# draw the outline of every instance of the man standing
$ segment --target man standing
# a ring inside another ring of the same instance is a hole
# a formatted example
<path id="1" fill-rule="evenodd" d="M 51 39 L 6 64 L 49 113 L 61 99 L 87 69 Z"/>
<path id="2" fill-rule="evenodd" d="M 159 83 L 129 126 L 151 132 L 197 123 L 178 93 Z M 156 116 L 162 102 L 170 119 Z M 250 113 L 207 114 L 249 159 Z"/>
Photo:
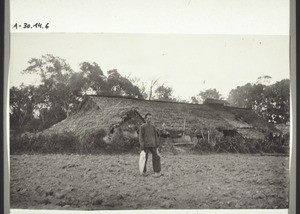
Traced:
<path id="1" fill-rule="evenodd" d="M 143 172 L 146 173 L 146 166 L 149 150 L 152 154 L 152 159 L 153 167 L 154 173 L 155 171 L 154 177 L 158 177 L 161 176 L 161 172 L 160 174 L 161 168 L 160 157 L 157 152 L 157 148 L 159 147 L 159 141 L 156 129 L 151 123 L 152 115 L 148 112 L 145 116 L 146 123 L 145 123 L 140 127 L 139 134 L 139 141 L 141 150 L 144 150 L 146 154 L 146 160 L 145 167 Z"/>

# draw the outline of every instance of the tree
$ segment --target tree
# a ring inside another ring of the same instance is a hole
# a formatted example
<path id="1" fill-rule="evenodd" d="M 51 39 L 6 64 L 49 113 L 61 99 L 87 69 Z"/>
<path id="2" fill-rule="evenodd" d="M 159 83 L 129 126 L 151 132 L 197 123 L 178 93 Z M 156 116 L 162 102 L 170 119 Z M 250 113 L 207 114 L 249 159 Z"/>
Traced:
<path id="1" fill-rule="evenodd" d="M 106 77 L 100 67 L 97 63 L 84 62 L 80 64 L 80 68 L 81 72 L 78 74 L 80 79 L 80 85 L 83 90 L 83 94 L 111 95 L 122 96 L 126 96 L 138 98 L 143 99 L 143 95 L 140 91 L 140 88 L 132 83 L 128 78 L 124 77 L 115 69 L 109 70 Z"/>
<path id="2" fill-rule="evenodd" d="M 289 122 L 290 116 L 290 80 L 286 79 L 279 81 L 274 84 L 267 87 L 264 93 L 264 102 L 265 106 L 264 117 L 268 119 L 270 122 L 275 123 L 285 123 Z"/>
<path id="3" fill-rule="evenodd" d="M 239 86 L 231 91 L 228 97 L 228 102 L 234 106 L 253 109 L 256 113 L 264 118 L 270 122 L 275 123 L 285 123 L 289 121 L 289 110 L 290 106 L 289 102 L 290 92 L 290 87 L 289 89 L 290 82 L 287 78 L 272 85 L 254 84 L 247 83 L 247 84 L 243 86 Z"/>
<path id="4" fill-rule="evenodd" d="M 174 100 L 172 98 L 173 89 L 172 88 L 167 86 L 162 85 L 160 86 L 155 90 L 155 94 L 158 100 L 170 101 Z"/>
<path id="5" fill-rule="evenodd" d="M 143 95 L 141 93 L 138 87 L 133 84 L 126 78 L 120 75 L 120 73 L 115 69 L 108 71 L 107 83 L 109 91 L 106 92 L 110 93 L 114 95 L 123 96 L 135 97 L 136 98 L 143 99 Z"/>
<path id="6" fill-rule="evenodd" d="M 81 72 L 77 75 L 80 75 L 82 87 L 84 91 L 82 92 L 85 94 L 89 92 L 92 93 L 99 95 L 108 91 L 109 91 L 109 87 L 107 82 L 107 78 L 98 64 L 94 62 L 92 64 L 88 62 L 84 62 L 80 64 L 80 70 Z"/>
<path id="7" fill-rule="evenodd" d="M 143 99 L 147 99 L 148 98 L 148 94 L 146 92 L 146 86 L 144 82 L 142 82 L 140 78 L 132 77 L 130 77 L 130 74 L 129 76 L 125 76 L 125 78 L 127 78 L 130 82 L 138 87 L 141 94 L 142 94 L 143 98 Z"/>
<path id="8" fill-rule="evenodd" d="M 195 104 L 199 104 L 199 103 L 198 99 L 194 96 L 192 97 L 191 98 L 191 103 Z"/>
<path id="9" fill-rule="evenodd" d="M 270 83 L 272 79 L 272 77 L 267 75 L 262 76 L 258 77 L 256 84 L 269 85 L 270 85 Z"/>
<path id="10" fill-rule="evenodd" d="M 208 98 L 217 99 L 221 99 L 221 94 L 215 89 L 208 89 L 204 91 L 202 91 L 197 95 L 200 96 L 200 100 L 203 102 Z"/>
<path id="11" fill-rule="evenodd" d="M 34 118 L 34 98 L 35 90 L 34 86 L 27 86 L 21 85 L 21 88 L 13 87 L 10 90 L 10 125 L 11 129 L 17 132 L 27 131 L 29 131 L 24 128 L 27 123 Z"/>
<path id="12" fill-rule="evenodd" d="M 51 84 L 63 83 L 67 81 L 73 72 L 73 71 L 70 66 L 66 62 L 66 60 L 54 56 L 50 54 L 46 54 L 41 57 L 41 59 L 33 58 L 28 61 L 30 65 L 22 72 L 27 73 L 36 73 L 40 75 L 41 79 L 41 80 L 44 84 L 49 83 L 47 84 L 53 83 Z"/>
<path id="13" fill-rule="evenodd" d="M 158 82 L 159 78 L 155 79 L 152 79 L 150 84 L 149 95 L 149 100 L 153 99 L 152 98 L 153 92 L 153 88 Z"/>
<path id="14" fill-rule="evenodd" d="M 231 90 L 228 97 L 228 102 L 233 106 L 235 106 L 245 108 L 251 108 L 255 104 L 261 103 L 263 99 L 263 94 L 266 86 L 261 84 L 253 84 L 247 83 L 247 84 L 243 86 L 239 86 L 235 89 Z"/>
<path id="15" fill-rule="evenodd" d="M 52 122 L 44 125 L 44 129 L 62 120 L 69 116 L 73 109 L 75 109 L 79 99 L 74 92 L 78 92 L 79 88 L 75 89 L 73 85 L 79 85 L 73 82 L 71 85 L 72 77 L 75 73 L 67 63 L 64 59 L 48 54 L 43 56 L 39 59 L 37 58 L 33 58 L 28 61 L 29 65 L 23 72 L 26 73 L 34 73 L 39 75 L 41 80 L 41 84 L 36 87 L 36 107 L 39 111 L 46 108 Z"/>
<path id="16" fill-rule="evenodd" d="M 73 73 L 73 74 L 70 78 L 68 83 L 69 87 L 69 89 L 74 95 L 74 96 L 78 97 L 79 101 L 84 95 L 86 95 L 90 93 L 95 93 L 91 88 L 88 82 L 88 81 L 82 72 L 75 72 L 77 73 Z"/>
<path id="17" fill-rule="evenodd" d="M 10 106 L 11 119 L 14 129 L 24 130 L 26 126 L 36 126 L 36 124 L 40 124 L 39 130 L 43 130 L 68 117 L 71 113 L 76 111 L 83 98 L 83 96 L 87 94 L 128 96 L 143 99 L 143 96 L 139 88 L 128 79 L 120 74 L 115 69 L 107 72 L 109 76 L 105 76 L 99 65 L 95 63 L 84 62 L 80 64 L 80 71 L 74 72 L 66 61 L 67 60 L 48 54 L 37 58 L 33 58 L 28 61 L 29 65 L 22 73 L 35 74 L 40 77 L 40 85 L 27 87 L 23 86 L 21 88 L 13 87 L 10 91 L 11 95 Z"/>

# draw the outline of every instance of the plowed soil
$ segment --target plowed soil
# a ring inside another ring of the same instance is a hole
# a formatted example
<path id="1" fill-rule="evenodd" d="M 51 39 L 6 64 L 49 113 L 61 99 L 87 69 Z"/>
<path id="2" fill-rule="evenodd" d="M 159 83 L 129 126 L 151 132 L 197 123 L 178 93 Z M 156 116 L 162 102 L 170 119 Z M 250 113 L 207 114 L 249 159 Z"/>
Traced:
<path id="1" fill-rule="evenodd" d="M 148 171 L 147 176 L 140 176 L 138 169 L 138 155 L 129 154 L 121 155 L 73 155 L 12 155 L 10 160 L 11 174 L 11 208 L 34 209 L 71 209 L 94 210 L 127 209 L 237 209 L 255 208 L 259 209 L 288 208 L 288 157 L 233 154 L 221 154 L 199 155 L 184 154 L 178 155 L 161 155 L 163 176 L 157 178 L 153 177 L 151 154 L 148 163 Z"/>

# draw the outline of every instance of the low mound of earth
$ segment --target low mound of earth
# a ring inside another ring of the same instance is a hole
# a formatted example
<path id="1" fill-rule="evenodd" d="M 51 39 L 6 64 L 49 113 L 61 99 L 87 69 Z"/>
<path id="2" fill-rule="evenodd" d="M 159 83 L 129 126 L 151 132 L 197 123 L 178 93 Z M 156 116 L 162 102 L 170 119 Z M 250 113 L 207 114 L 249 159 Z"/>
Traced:
<path id="1" fill-rule="evenodd" d="M 255 208 L 259 209 L 288 208 L 288 157 L 232 154 L 193 155 L 189 154 L 173 155 L 161 154 L 163 176 L 157 178 L 153 177 L 151 158 L 149 159 L 147 176 L 141 176 L 138 171 L 138 155 L 127 154 L 121 155 L 63 155 L 59 154 L 51 155 L 41 155 L 12 155 L 10 162 L 11 166 L 10 203 L 12 209 L 65 209 L 100 210 L 123 209 L 237 209 Z"/>

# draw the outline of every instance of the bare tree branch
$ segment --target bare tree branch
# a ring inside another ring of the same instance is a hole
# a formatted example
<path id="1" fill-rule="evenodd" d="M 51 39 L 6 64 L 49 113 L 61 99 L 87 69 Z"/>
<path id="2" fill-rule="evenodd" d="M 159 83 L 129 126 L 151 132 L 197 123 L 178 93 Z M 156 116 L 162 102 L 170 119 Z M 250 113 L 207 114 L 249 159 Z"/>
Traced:
<path id="1" fill-rule="evenodd" d="M 151 81 L 149 93 L 149 100 L 151 100 L 153 92 L 153 88 L 158 82 L 159 78 L 155 78 L 157 79 L 152 79 Z"/>

